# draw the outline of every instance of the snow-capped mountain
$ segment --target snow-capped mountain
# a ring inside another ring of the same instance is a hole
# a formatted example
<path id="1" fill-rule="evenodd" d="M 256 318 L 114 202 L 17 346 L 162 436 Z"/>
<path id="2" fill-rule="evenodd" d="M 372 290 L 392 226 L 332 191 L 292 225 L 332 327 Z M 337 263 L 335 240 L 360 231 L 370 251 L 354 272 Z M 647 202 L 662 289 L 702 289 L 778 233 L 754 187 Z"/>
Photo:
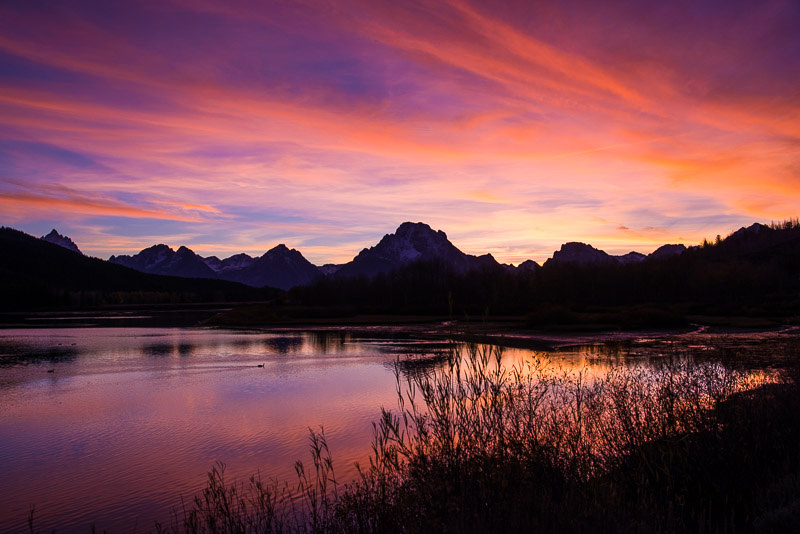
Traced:
<path id="1" fill-rule="evenodd" d="M 440 261 L 455 271 L 461 273 L 487 266 L 498 266 L 496 260 L 489 254 L 478 257 L 463 253 L 450 242 L 443 231 L 434 231 L 428 224 L 405 222 L 399 226 L 394 234 L 386 234 L 377 245 L 364 249 L 350 262 L 342 266 L 334 275 L 338 277 L 366 276 L 370 277 L 381 273 L 385 273 L 418 261 Z"/>
<path id="2" fill-rule="evenodd" d="M 68 237 L 60 234 L 56 229 L 52 229 L 50 233 L 45 236 L 42 236 L 41 239 L 48 242 L 62 247 L 77 253 L 82 254 L 82 253 L 74 242 Z"/>

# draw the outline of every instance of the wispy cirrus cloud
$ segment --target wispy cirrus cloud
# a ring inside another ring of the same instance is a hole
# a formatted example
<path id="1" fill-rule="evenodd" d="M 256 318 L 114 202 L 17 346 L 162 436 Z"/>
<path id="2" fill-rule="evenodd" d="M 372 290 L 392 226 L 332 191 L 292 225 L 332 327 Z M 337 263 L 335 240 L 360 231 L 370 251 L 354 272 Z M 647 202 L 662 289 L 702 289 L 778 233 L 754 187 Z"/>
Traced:
<path id="1" fill-rule="evenodd" d="M 131 243 L 122 225 L 147 237 L 158 235 L 156 221 L 171 221 L 168 237 L 179 237 L 209 253 L 268 248 L 280 241 L 302 249 L 319 262 L 347 259 L 404 220 L 422 220 L 447 231 L 458 245 L 471 252 L 493 251 L 500 260 L 544 259 L 564 240 L 586 240 L 601 248 L 649 250 L 666 241 L 694 242 L 751 221 L 793 216 L 800 199 L 798 152 L 800 133 L 798 7 L 786 2 L 674 3 L 656 6 L 570 1 L 552 5 L 509 3 L 499 6 L 459 0 L 414 2 L 315 1 L 290 3 L 174 1 L 98 7 L 92 0 L 40 11 L 21 1 L 0 5 L 0 113 L 4 123 L 0 147 L 0 217 L 35 231 L 60 219 L 80 245 L 82 228 L 90 242 Z"/>

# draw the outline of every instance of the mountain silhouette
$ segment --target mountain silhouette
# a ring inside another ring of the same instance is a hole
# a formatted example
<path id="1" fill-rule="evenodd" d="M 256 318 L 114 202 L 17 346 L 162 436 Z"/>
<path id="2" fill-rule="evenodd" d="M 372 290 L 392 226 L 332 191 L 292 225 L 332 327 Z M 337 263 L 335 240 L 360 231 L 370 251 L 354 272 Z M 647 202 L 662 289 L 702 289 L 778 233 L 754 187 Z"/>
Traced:
<path id="1" fill-rule="evenodd" d="M 561 246 L 559 250 L 555 252 L 552 258 L 547 260 L 544 265 L 548 266 L 561 263 L 596 264 L 615 263 L 617 260 L 605 252 L 595 248 L 590 245 L 578 242 L 570 242 Z"/>
<path id="2" fill-rule="evenodd" d="M 800 305 L 800 225 L 796 220 L 777 225 L 754 224 L 689 249 L 681 244 L 665 244 L 646 256 L 635 251 L 616 257 L 585 243 L 567 242 L 541 266 L 528 259 L 516 267 L 500 264 L 490 255 L 467 255 L 450 242 L 445 233 L 420 222 L 405 222 L 373 246 L 364 249 L 348 263 L 315 267 L 298 251 L 281 244 L 257 258 L 241 253 L 222 260 L 214 256 L 203 258 L 184 246 L 174 250 L 165 244 L 155 245 L 132 256 L 113 256 L 108 263 L 73 252 L 71 239 L 54 231 L 40 240 L 10 229 L 3 229 L 1 276 L 5 285 L 6 305 L 29 306 L 37 303 L 90 305 L 109 301 L 111 292 L 119 292 L 125 302 L 160 302 L 166 299 L 224 298 L 218 294 L 239 295 L 240 301 L 256 298 L 254 287 L 271 287 L 290 291 L 288 299 L 298 305 L 367 310 L 452 313 L 455 309 L 476 314 L 488 309 L 514 314 L 549 306 L 556 311 L 565 306 L 679 306 L 680 310 L 734 313 L 793 313 Z M 242 285 L 212 286 L 229 282 L 245 283 L 251 293 L 241 293 Z M 210 296 L 211 287 L 221 288 L 216 296 Z"/>
<path id="3" fill-rule="evenodd" d="M 241 283 L 254 287 L 267 286 L 286 290 L 298 285 L 308 284 L 321 275 L 317 267 L 304 258 L 301 253 L 282 244 L 275 247 L 257 259 L 245 254 L 238 254 L 222 260 L 214 256 L 203 258 L 183 245 L 176 251 L 164 244 L 159 244 L 143 250 L 132 256 L 122 255 L 109 257 L 109 262 L 119 264 L 146 273 L 193 278 L 203 278 L 218 279 Z"/>
<path id="4" fill-rule="evenodd" d="M 60 234 L 56 229 L 52 229 L 50 233 L 45 236 L 42 236 L 41 239 L 48 242 L 62 247 L 77 253 L 82 254 L 82 253 L 74 242 L 68 237 Z"/>
<path id="5" fill-rule="evenodd" d="M 309 284 L 322 275 L 317 267 L 312 264 L 298 251 L 294 249 L 289 249 L 285 244 L 280 244 L 253 261 L 239 261 L 243 267 L 223 269 L 218 273 L 221 278 L 246 284 L 255 287 L 267 286 L 282 289 L 289 289 L 296 286 Z M 241 256 L 238 260 L 245 260 Z"/>
<path id="6" fill-rule="evenodd" d="M 109 305 L 142 304 L 165 304 L 246 301 L 261 297 L 256 290 L 244 285 L 221 280 L 207 280 L 149 274 L 96 258 L 88 257 L 63 247 L 10 228 L 0 228 L 0 292 L 4 296 L 0 301 L 0 308 L 7 310 L 22 310 L 40 307 L 93 307 Z"/>
<path id="7" fill-rule="evenodd" d="M 434 231 L 429 225 L 419 222 L 403 222 L 393 234 L 386 234 L 377 245 L 364 249 L 350 262 L 340 267 L 335 273 L 335 277 L 347 277 L 362 276 L 373 277 L 378 274 L 389 272 L 416 262 L 437 261 L 458 273 L 499 265 L 490 254 L 475 256 L 463 253 L 450 242 L 443 231 Z"/>
<path id="8" fill-rule="evenodd" d="M 176 251 L 164 244 L 158 244 L 143 250 L 132 256 L 123 255 L 110 257 L 109 262 L 125 266 L 146 273 L 189 278 L 218 278 L 217 274 L 204 262 L 202 258 L 187 247 L 182 246 Z"/>

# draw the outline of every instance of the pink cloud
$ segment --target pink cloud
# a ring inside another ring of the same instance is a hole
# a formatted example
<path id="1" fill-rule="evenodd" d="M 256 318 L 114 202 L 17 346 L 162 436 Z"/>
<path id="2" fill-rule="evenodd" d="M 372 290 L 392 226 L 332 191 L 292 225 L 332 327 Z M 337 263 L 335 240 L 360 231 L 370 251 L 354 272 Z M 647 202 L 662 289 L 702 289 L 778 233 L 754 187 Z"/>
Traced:
<path id="1" fill-rule="evenodd" d="M 354 255 L 366 243 L 362 229 L 374 229 L 376 239 L 404 219 L 423 220 L 449 232 L 470 252 L 496 251 L 500 260 L 517 261 L 527 254 L 540 260 L 566 240 L 593 240 L 596 247 L 647 248 L 661 241 L 702 238 L 701 232 L 726 233 L 741 222 L 794 216 L 800 197 L 797 166 L 800 114 L 791 73 L 761 65 L 759 54 L 772 53 L 756 37 L 769 33 L 778 44 L 780 6 L 765 8 L 750 24 L 731 18 L 731 31 L 714 28 L 704 40 L 692 36 L 692 23 L 668 6 L 659 9 L 663 21 L 611 4 L 601 20 L 590 3 L 579 11 L 530 5 L 490 8 L 461 0 L 410 4 L 354 1 L 276 5 L 251 2 L 175 2 L 131 7 L 143 21 L 171 22 L 170 31 L 146 30 L 113 17 L 105 19 L 77 8 L 45 14 L 5 5 L 0 50 L 42 73 L 39 79 L 9 76 L 0 81 L 0 110 L 8 139 L 59 147 L 99 163 L 97 168 L 80 169 L 17 155 L 0 173 L 8 182 L 31 181 L 31 194 L 0 184 L 3 215 L 13 220 L 33 220 L 45 214 L 72 220 L 102 215 L 186 222 L 185 236 L 203 236 L 218 224 L 241 251 L 259 249 L 281 241 L 309 242 L 318 261 Z M 232 250 L 230 242 L 195 241 L 208 252 Z M 66 185 L 76 196 L 39 194 L 54 185 Z M 337 249 L 317 244 L 324 233 L 338 234 Z M 137 198 L 124 203 L 93 198 Z M 728 82 L 755 76 L 767 81 Z M 249 233 L 268 222 L 271 231 Z"/>

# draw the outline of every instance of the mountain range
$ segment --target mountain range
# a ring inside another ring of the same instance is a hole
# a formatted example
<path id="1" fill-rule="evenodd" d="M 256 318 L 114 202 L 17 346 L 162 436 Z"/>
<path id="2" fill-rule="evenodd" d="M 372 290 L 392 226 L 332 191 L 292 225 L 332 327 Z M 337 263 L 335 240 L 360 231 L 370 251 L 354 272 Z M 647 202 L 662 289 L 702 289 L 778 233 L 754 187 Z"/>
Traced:
<path id="1" fill-rule="evenodd" d="M 227 258 L 201 257 L 186 247 L 153 246 L 132 256 L 116 256 L 111 262 L 83 255 L 69 238 L 54 231 L 40 239 L 10 228 L 0 228 L 0 310 L 71 307 L 88 308 L 100 306 L 260 302 L 263 314 L 257 320 L 275 316 L 310 317 L 360 313 L 461 314 L 491 313 L 530 314 L 532 322 L 568 322 L 565 313 L 579 315 L 616 306 L 633 318 L 640 318 L 642 306 L 660 310 L 656 317 L 682 317 L 683 324 L 697 313 L 800 318 L 800 220 L 769 225 L 755 224 L 698 246 L 665 245 L 647 256 L 634 252 L 615 257 L 584 243 L 566 243 L 541 266 L 529 260 L 515 267 L 499 263 L 490 255 L 475 256 L 463 253 L 444 234 L 422 223 L 405 223 L 344 265 L 313 266 L 299 252 L 280 244 L 257 259 L 241 253 Z M 234 323 L 253 311 L 245 306 Z"/>
<path id="2" fill-rule="evenodd" d="M 254 287 L 267 286 L 286 290 L 296 286 L 307 285 L 322 277 L 346 278 L 363 276 L 369 278 L 401 268 L 420 261 L 434 261 L 442 263 L 454 272 L 461 274 L 471 271 L 501 266 L 508 271 L 534 271 L 541 266 L 529 259 L 516 266 L 498 263 L 490 254 L 477 256 L 464 253 L 451 243 L 443 231 L 435 230 L 425 223 L 403 222 L 393 234 L 386 234 L 375 246 L 363 249 L 350 262 L 339 265 L 330 264 L 319 267 L 312 264 L 298 251 L 281 243 L 257 258 L 242 253 L 223 259 L 216 256 L 202 257 L 187 247 L 181 246 L 176 250 L 164 244 L 157 244 L 132 255 L 111 256 L 108 261 L 144 273 L 187 278 L 204 278 L 231 281 Z M 624 264 L 637 263 L 652 258 L 658 259 L 680 254 L 687 249 L 684 245 L 670 244 L 661 247 L 649 255 L 633 252 L 615 257 L 584 243 L 571 242 L 563 245 L 545 264 Z M 54 229 L 41 239 L 79 253 L 79 249 L 69 237 L 63 236 Z"/>
<path id="3" fill-rule="evenodd" d="M 684 244 L 668 244 L 660 247 L 650 254 L 646 255 L 633 251 L 623 255 L 616 256 L 610 255 L 603 251 L 595 248 L 590 245 L 578 242 L 570 242 L 561 246 L 560 250 L 556 251 L 552 257 L 546 261 L 544 265 L 571 263 L 584 265 L 589 264 L 629 264 L 641 262 L 649 258 L 661 259 L 680 254 L 687 250 Z"/>
<path id="4" fill-rule="evenodd" d="M 238 254 L 222 260 L 215 256 L 201 257 L 185 246 L 179 247 L 177 251 L 163 244 L 158 244 L 143 250 L 132 256 L 125 255 L 111 256 L 109 262 L 147 273 L 181 277 L 218 279 L 236 282 L 255 287 L 267 286 L 285 290 L 298 285 L 306 285 L 322 275 L 319 269 L 304 258 L 300 252 L 281 244 L 268 251 L 260 257 L 254 258 L 246 254 Z"/>
<path id="5" fill-rule="evenodd" d="M 54 231 L 40 239 L 14 229 L 1 227 L 0 235 L 0 310 L 22 310 L 43 307 L 88 307 L 124 304 L 185 304 L 189 303 L 236 302 L 267 298 L 278 291 L 258 289 L 227 281 L 165 276 L 144 273 L 82 254 L 69 239 Z"/>

